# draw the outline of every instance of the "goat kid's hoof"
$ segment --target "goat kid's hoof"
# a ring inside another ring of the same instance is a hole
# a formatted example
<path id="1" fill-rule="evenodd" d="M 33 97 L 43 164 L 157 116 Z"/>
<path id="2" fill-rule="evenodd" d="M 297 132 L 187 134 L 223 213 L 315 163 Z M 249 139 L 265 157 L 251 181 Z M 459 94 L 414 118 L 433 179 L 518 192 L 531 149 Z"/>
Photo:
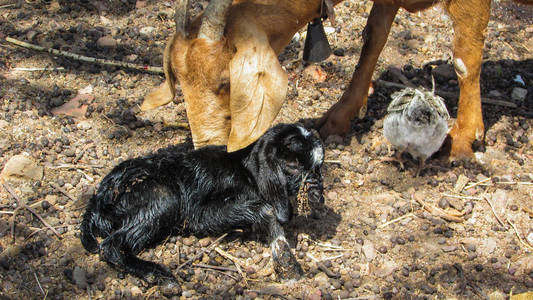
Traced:
<path id="1" fill-rule="evenodd" d="M 272 254 L 273 262 L 274 270 L 278 279 L 283 282 L 288 281 L 297 280 L 303 277 L 304 273 L 302 268 L 292 253 L 290 248 L 287 242 L 278 240 L 275 242 L 279 248 L 272 252 L 274 253 Z"/>

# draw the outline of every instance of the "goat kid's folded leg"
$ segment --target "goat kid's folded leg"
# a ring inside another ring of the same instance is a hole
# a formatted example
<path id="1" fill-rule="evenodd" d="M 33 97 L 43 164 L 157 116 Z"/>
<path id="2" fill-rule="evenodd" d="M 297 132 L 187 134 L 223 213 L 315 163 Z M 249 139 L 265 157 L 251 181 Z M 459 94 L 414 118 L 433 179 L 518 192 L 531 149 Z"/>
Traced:
<path id="1" fill-rule="evenodd" d="M 304 273 L 300 265 L 292 253 L 290 246 L 286 240 L 282 226 L 275 218 L 272 218 L 270 222 L 269 234 L 271 243 L 272 256 L 274 269 L 279 280 L 283 281 L 290 280 L 296 280 L 302 277 Z"/>
<path id="2" fill-rule="evenodd" d="M 128 247 L 124 245 L 127 231 L 119 230 L 114 233 L 103 240 L 100 246 L 100 258 L 105 261 L 118 270 L 126 272 L 137 277 L 141 278 L 151 285 L 160 285 L 167 288 L 179 288 L 176 278 L 170 272 L 160 265 L 152 262 L 140 259 L 130 252 L 123 250 Z"/>

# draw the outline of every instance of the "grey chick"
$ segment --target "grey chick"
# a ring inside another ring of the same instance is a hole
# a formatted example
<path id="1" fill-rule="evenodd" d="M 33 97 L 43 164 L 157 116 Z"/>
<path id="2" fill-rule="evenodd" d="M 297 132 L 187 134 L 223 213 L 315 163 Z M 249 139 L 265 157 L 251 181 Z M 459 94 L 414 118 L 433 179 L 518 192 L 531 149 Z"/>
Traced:
<path id="1" fill-rule="evenodd" d="M 403 169 L 401 159 L 401 155 L 405 150 L 414 158 L 419 160 L 419 167 L 415 175 L 418 176 L 425 163 L 426 159 L 439 150 L 447 135 L 449 114 L 442 98 L 430 91 L 419 88 L 406 88 L 391 95 L 392 100 L 387 109 L 387 114 L 384 120 L 383 127 L 384 135 L 391 144 L 397 148 L 396 158 L 400 163 Z"/>

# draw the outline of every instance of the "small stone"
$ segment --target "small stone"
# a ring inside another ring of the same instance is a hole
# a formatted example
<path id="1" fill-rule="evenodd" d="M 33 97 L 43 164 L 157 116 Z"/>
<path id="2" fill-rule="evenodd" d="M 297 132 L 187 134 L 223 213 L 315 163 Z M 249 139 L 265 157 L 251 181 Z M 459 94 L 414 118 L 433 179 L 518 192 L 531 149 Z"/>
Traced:
<path id="1" fill-rule="evenodd" d="M 183 245 L 188 246 L 190 246 L 194 244 L 194 238 L 192 237 L 187 237 L 182 240 Z"/>
<path id="2" fill-rule="evenodd" d="M 449 204 L 446 198 L 444 197 L 442 197 L 439 202 L 439 204 L 438 204 L 440 208 L 445 209 L 449 206 Z"/>
<path id="3" fill-rule="evenodd" d="M 520 102 L 523 102 L 526 98 L 528 91 L 528 90 L 523 88 L 517 87 L 516 87 L 512 89 L 511 96 L 512 100 Z"/>
<path id="4" fill-rule="evenodd" d="M 29 41 L 31 42 L 37 34 L 37 32 L 33 30 L 31 30 L 27 32 L 26 36 L 28 40 Z"/>
<path id="5" fill-rule="evenodd" d="M 479 264 L 476 264 L 475 267 L 474 267 L 477 272 L 479 272 L 483 271 L 484 268 L 483 265 Z"/>
<path id="6" fill-rule="evenodd" d="M 203 238 L 199 240 L 199 245 L 202 247 L 207 247 L 211 242 L 211 238 L 207 237 L 209 238 Z"/>
<path id="7" fill-rule="evenodd" d="M 155 30 L 155 28 L 151 26 L 144 26 L 146 27 L 142 27 L 139 31 L 139 32 L 141 35 L 150 36 Z"/>
<path id="8" fill-rule="evenodd" d="M 379 247 L 378 251 L 383 254 L 387 253 L 388 251 L 387 247 L 386 246 L 383 246 Z"/>
<path id="9" fill-rule="evenodd" d="M 139 287 L 135 286 L 133 287 L 132 287 L 130 291 L 132 296 L 135 297 L 140 297 L 142 295 L 142 291 Z"/>
<path id="10" fill-rule="evenodd" d="M 530 232 L 527 236 L 526 238 L 529 244 L 532 245 L 533 245 L 533 232 Z"/>
<path id="11" fill-rule="evenodd" d="M 367 240 L 362 247 L 363 254 L 364 254 L 368 261 L 372 261 L 376 256 L 377 254 L 375 249 L 373 243 Z"/>
<path id="12" fill-rule="evenodd" d="M 43 167 L 38 165 L 29 155 L 20 154 L 14 156 L 8 160 L 0 174 L 0 178 L 18 180 L 25 179 L 38 180 L 38 181 L 42 180 L 44 173 Z"/>
<path id="13" fill-rule="evenodd" d="M 109 36 L 103 36 L 98 39 L 96 44 L 98 48 L 116 48 L 117 46 L 117 41 L 111 37 Z"/>
<path id="14" fill-rule="evenodd" d="M 441 248 L 443 251 L 444 252 L 452 252 L 456 250 L 457 248 L 456 246 L 450 245 L 446 245 L 448 246 L 444 246 Z"/>
<path id="15" fill-rule="evenodd" d="M 345 50 L 342 48 L 337 48 L 333 51 L 334 55 L 338 56 L 342 56 L 341 57 L 345 55 Z"/>
<path id="16" fill-rule="evenodd" d="M 80 289 L 85 290 L 87 287 L 87 275 L 85 270 L 78 266 L 76 266 L 73 271 L 72 276 L 72 278 L 75 283 Z"/>
<path id="17" fill-rule="evenodd" d="M 419 44 L 418 40 L 414 39 L 409 39 L 406 43 L 407 48 L 414 50 L 417 50 L 419 46 Z"/>

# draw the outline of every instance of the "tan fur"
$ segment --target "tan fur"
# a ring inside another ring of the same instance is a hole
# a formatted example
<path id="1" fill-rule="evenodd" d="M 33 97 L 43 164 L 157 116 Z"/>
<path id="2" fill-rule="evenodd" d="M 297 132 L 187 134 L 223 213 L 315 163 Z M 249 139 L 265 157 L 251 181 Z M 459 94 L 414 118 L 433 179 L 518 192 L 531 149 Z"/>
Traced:
<path id="1" fill-rule="evenodd" d="M 194 21 L 188 30 L 188 37 L 178 33 L 170 39 L 164 54 L 165 83 L 145 98 L 142 108 L 149 109 L 170 102 L 175 94 L 175 85 L 178 78 L 183 91 L 195 147 L 211 144 L 227 144 L 230 151 L 245 147 L 266 131 L 277 114 L 285 97 L 286 87 L 286 76 L 277 61 L 271 59 L 280 53 L 296 32 L 319 14 L 321 0 L 234 0 L 227 14 L 224 41 L 210 44 L 196 37 L 199 20 Z M 457 120 L 450 133 L 452 157 L 472 157 L 471 143 L 483 133 L 479 81 L 481 56 L 490 9 L 490 0 L 375 0 L 363 33 L 364 41 L 360 59 L 349 86 L 339 101 L 328 110 L 317 124 L 323 137 L 348 132 L 352 118 L 364 116 L 371 79 L 379 56 L 386 42 L 393 20 L 400 7 L 412 12 L 428 8 L 437 3 L 443 3 L 453 22 L 454 30 L 454 57 L 459 63 L 459 75 L 460 94 Z M 254 61 L 246 66 L 246 72 L 239 72 L 238 63 Z M 516 0 L 520 2 L 532 4 L 533 0 Z M 338 4 L 341 0 L 334 0 L 333 4 Z"/>

